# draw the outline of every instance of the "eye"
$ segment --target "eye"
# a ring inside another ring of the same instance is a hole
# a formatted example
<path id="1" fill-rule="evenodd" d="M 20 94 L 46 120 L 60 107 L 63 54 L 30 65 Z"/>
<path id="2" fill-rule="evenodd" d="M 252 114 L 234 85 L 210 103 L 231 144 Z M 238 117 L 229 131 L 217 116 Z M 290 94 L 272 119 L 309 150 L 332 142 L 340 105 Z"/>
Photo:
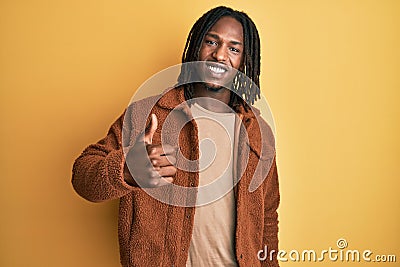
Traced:
<path id="1" fill-rule="evenodd" d="M 231 49 L 229 50 L 235 53 L 235 54 L 239 54 L 240 52 L 240 50 L 236 48 L 232 47 L 228 48 Z"/>
<path id="2" fill-rule="evenodd" d="M 216 42 L 212 40 L 205 40 L 205 43 L 209 45 L 217 45 L 217 42 Z"/>

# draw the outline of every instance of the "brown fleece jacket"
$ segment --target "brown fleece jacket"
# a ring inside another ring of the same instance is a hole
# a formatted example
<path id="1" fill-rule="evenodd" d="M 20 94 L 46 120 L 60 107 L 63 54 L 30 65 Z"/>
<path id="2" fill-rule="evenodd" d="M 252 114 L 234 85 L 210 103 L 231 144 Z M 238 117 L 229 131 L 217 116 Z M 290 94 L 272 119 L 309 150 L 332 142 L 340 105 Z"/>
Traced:
<path id="1" fill-rule="evenodd" d="M 142 266 L 185 266 L 188 254 L 194 220 L 195 208 L 189 206 L 195 203 L 199 176 L 197 172 L 191 172 L 179 168 L 172 183 L 195 190 L 177 190 L 169 185 L 152 189 L 152 193 L 162 196 L 167 196 L 173 201 L 188 203 L 187 207 L 166 204 L 152 197 L 141 188 L 129 185 L 124 179 L 124 169 L 125 163 L 124 150 L 132 146 L 149 121 L 148 116 L 151 112 L 157 115 L 159 126 L 153 137 L 154 144 L 163 142 L 179 146 L 182 154 L 177 156 L 177 165 L 185 159 L 196 160 L 199 156 L 199 143 L 196 124 L 191 115 L 189 107 L 185 104 L 177 106 L 185 101 L 182 88 L 168 90 L 164 95 L 147 98 L 131 104 L 121 117 L 112 125 L 106 137 L 98 142 L 87 147 L 74 163 L 72 181 L 74 188 L 78 194 L 89 201 L 98 202 L 120 198 L 119 219 L 119 236 L 121 263 L 123 267 Z M 238 135 L 236 171 L 238 182 L 235 188 L 236 206 L 235 248 L 236 258 L 239 266 L 263 266 L 274 267 L 279 266 L 274 252 L 272 262 L 268 256 L 266 260 L 260 261 L 257 256 L 259 251 L 267 246 L 269 251 L 278 250 L 278 217 L 277 210 L 280 198 L 277 171 L 275 159 L 274 137 L 270 128 L 260 116 L 258 111 L 252 112 L 240 108 L 238 114 L 242 120 Z M 168 122 L 164 124 L 169 114 Z"/>

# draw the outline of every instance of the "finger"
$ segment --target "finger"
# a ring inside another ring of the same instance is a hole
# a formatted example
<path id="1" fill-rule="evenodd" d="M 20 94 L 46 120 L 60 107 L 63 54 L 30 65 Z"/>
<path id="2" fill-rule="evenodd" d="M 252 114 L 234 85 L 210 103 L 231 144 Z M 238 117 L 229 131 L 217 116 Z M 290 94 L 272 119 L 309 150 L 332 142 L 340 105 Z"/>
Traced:
<path id="1" fill-rule="evenodd" d="M 174 175 L 176 174 L 177 170 L 174 166 L 167 166 L 165 167 L 161 167 L 159 171 L 158 172 L 159 175 L 163 177 L 175 176 Z"/>
<path id="2" fill-rule="evenodd" d="M 151 156 L 150 161 L 154 168 L 155 167 L 160 167 L 171 166 L 176 164 L 176 160 L 175 156 L 162 156 L 160 157 L 152 157 Z"/>
<path id="3" fill-rule="evenodd" d="M 163 152 L 161 155 L 161 156 L 168 155 L 176 155 L 176 153 L 178 149 L 176 146 L 172 146 L 167 144 L 162 146 Z"/>
<path id="4" fill-rule="evenodd" d="M 164 157 L 166 165 L 159 165 L 161 166 L 172 165 L 176 165 L 177 160 L 175 155 L 168 155 Z"/>
<path id="5" fill-rule="evenodd" d="M 177 149 L 177 147 L 166 144 L 164 145 L 147 145 L 147 149 L 149 157 L 154 156 L 161 156 L 172 155 L 176 155 Z"/>
<path id="6" fill-rule="evenodd" d="M 149 177 L 150 175 L 150 179 L 157 179 L 161 178 L 161 174 L 160 176 L 159 171 L 152 169 L 150 172 Z"/>
<path id="7" fill-rule="evenodd" d="M 171 177 L 164 177 L 160 179 L 158 185 L 156 186 L 163 186 L 167 185 L 172 184 L 173 180 L 173 178 Z"/>
<path id="8" fill-rule="evenodd" d="M 143 138 L 145 143 L 148 144 L 152 144 L 152 142 L 153 136 L 158 126 L 158 122 L 157 118 L 155 114 L 151 114 L 151 118 L 149 126 L 147 127 L 145 131 L 144 138 Z"/>
<path id="9" fill-rule="evenodd" d="M 149 179 L 147 182 L 148 186 L 151 187 L 157 187 L 159 184 L 161 180 L 161 178 L 151 178 L 153 179 Z"/>
<path id="10" fill-rule="evenodd" d="M 157 187 L 160 182 L 160 181 L 162 178 L 162 177 L 158 172 L 153 169 L 154 170 L 150 171 L 148 180 L 146 182 L 148 187 Z"/>

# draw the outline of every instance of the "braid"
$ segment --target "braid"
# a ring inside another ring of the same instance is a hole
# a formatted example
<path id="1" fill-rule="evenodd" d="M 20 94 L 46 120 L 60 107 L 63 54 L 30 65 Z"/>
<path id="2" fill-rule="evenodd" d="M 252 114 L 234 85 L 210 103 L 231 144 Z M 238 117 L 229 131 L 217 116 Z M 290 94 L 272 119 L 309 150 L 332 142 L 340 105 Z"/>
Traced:
<path id="1" fill-rule="evenodd" d="M 229 105 L 235 110 L 242 104 L 247 111 L 248 105 L 253 105 L 256 100 L 260 98 L 259 80 L 260 70 L 260 38 L 255 24 L 247 14 L 243 12 L 234 10 L 227 7 L 221 6 L 212 9 L 204 14 L 195 23 L 190 31 L 187 39 L 182 57 L 182 63 L 198 61 L 200 49 L 202 45 L 204 37 L 213 25 L 223 16 L 229 16 L 234 18 L 242 24 L 244 40 L 243 63 L 243 67 L 242 72 L 238 72 L 233 83 L 235 93 L 231 95 L 230 101 Z M 181 72 L 178 78 L 178 83 L 183 84 L 185 88 L 184 93 L 186 100 L 193 99 L 193 84 L 185 84 L 185 81 L 191 81 L 192 72 L 188 71 L 186 64 L 182 64 Z M 248 78 L 252 79 L 252 83 L 248 81 Z"/>

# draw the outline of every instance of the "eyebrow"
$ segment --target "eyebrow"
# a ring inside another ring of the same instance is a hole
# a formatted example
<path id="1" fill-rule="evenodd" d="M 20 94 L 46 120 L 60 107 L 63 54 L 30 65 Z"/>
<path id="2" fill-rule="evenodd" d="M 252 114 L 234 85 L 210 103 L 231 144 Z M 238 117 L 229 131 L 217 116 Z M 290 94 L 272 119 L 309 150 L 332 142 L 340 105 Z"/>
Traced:
<path id="1" fill-rule="evenodd" d="M 218 40 L 220 39 L 219 35 L 212 33 L 209 32 L 205 34 L 207 35 L 205 36 L 209 36 L 213 38 Z M 231 40 L 228 42 L 234 45 L 244 45 L 240 42 L 235 40 Z"/>

